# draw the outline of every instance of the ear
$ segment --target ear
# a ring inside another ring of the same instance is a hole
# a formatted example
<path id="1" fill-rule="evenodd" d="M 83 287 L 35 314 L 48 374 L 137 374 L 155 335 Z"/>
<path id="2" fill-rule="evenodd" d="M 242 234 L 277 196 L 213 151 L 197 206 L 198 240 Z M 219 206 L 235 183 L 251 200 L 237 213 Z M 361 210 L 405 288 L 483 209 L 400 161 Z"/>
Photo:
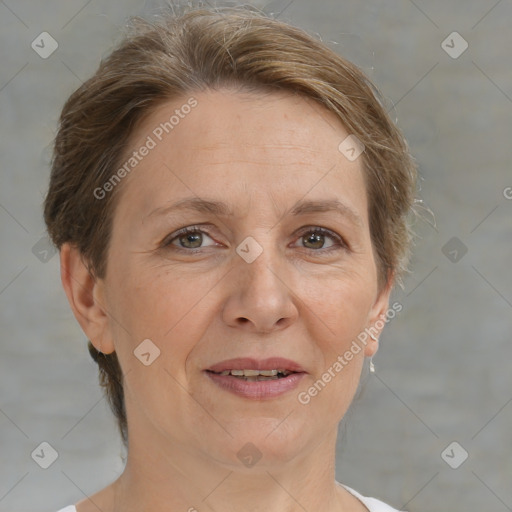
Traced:
<path id="1" fill-rule="evenodd" d="M 376 298 L 375 302 L 370 311 L 368 319 L 367 332 L 371 333 L 376 339 L 376 341 L 369 336 L 369 341 L 365 347 L 365 356 L 372 357 L 377 352 L 379 343 L 378 340 L 381 333 L 385 325 L 387 318 L 386 314 L 389 308 L 389 300 L 395 279 L 395 275 L 393 271 L 389 271 L 387 281 L 378 294 Z"/>
<path id="2" fill-rule="evenodd" d="M 83 331 L 97 350 L 106 354 L 112 353 L 115 349 L 112 337 L 109 330 L 109 320 L 106 310 L 104 298 L 104 281 L 94 279 L 83 260 L 82 255 L 75 246 L 66 243 L 61 246 L 60 254 L 61 280 L 67 297 L 73 312 Z"/>

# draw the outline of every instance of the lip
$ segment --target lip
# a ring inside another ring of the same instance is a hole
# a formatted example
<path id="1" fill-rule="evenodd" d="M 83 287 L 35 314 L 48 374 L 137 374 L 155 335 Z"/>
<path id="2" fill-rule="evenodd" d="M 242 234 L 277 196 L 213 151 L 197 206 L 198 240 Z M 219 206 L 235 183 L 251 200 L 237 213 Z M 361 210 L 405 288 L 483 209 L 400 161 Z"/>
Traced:
<path id="1" fill-rule="evenodd" d="M 259 360 L 252 358 L 238 358 L 222 361 L 206 369 L 212 372 L 219 373 L 226 370 L 242 370 L 246 369 L 259 370 L 281 369 L 299 373 L 306 373 L 304 369 L 296 362 L 291 360 L 279 357 L 272 357 L 265 359 Z"/>
<path id="2" fill-rule="evenodd" d="M 233 376 L 216 374 L 211 371 L 205 370 L 205 374 L 217 385 L 223 389 L 244 398 L 256 400 L 263 400 L 275 398 L 297 387 L 299 383 L 307 373 L 301 372 L 293 373 L 285 377 L 274 380 L 262 381 L 246 381 Z"/>
<path id="3" fill-rule="evenodd" d="M 225 390 L 247 399 L 262 400 L 275 398 L 297 387 L 299 383 L 307 373 L 297 362 L 287 359 L 279 357 L 272 357 L 266 359 L 242 358 L 238 358 L 222 361 L 203 371 L 216 385 Z M 246 381 L 230 375 L 220 375 L 220 372 L 227 370 L 245 370 L 243 369 L 260 370 L 266 370 L 279 369 L 294 372 L 287 376 L 282 378 L 264 381 Z"/>

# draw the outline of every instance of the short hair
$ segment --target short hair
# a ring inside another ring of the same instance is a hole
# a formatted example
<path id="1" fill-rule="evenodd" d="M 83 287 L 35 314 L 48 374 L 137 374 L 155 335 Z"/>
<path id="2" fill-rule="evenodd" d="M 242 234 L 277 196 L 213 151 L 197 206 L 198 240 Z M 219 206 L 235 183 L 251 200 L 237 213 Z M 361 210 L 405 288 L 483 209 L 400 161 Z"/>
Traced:
<path id="1" fill-rule="evenodd" d="M 69 242 L 79 250 L 92 276 L 99 279 L 105 277 L 113 217 L 122 183 L 99 201 L 93 191 L 106 183 L 122 162 L 121 158 L 138 126 L 159 105 L 198 91 L 232 87 L 258 93 L 285 92 L 314 100 L 336 115 L 349 133 L 356 136 L 365 147 L 361 156 L 367 193 L 370 234 L 377 265 L 379 290 L 391 277 L 402 286 L 401 276 L 407 271 L 412 233 L 408 215 L 413 211 L 416 182 L 416 166 L 403 135 L 387 114 L 381 95 L 362 71 L 312 35 L 249 6 L 236 7 L 189 8 L 178 14 L 167 12 L 151 22 L 139 17 L 132 17 L 125 37 L 100 64 L 96 72 L 67 99 L 60 115 L 58 132 L 55 139 L 49 188 L 44 205 L 44 218 L 50 238 L 59 251 L 63 243 Z M 124 444 L 128 446 L 128 428 L 125 408 L 122 373 L 116 354 L 100 354 L 88 340 L 89 352 L 98 365 L 100 382 L 116 419 Z"/>

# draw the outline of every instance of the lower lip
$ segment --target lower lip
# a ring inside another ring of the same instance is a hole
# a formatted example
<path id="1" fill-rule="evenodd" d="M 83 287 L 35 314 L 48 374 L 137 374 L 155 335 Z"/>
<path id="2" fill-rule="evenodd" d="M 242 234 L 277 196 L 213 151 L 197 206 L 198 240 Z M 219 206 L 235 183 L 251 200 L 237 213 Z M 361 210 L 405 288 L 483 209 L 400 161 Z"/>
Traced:
<path id="1" fill-rule="evenodd" d="M 294 373 L 282 378 L 265 381 L 247 381 L 233 376 L 217 374 L 207 370 L 206 373 L 213 382 L 222 388 L 244 398 L 259 400 L 270 399 L 281 395 L 297 387 L 299 382 L 306 374 L 302 372 L 298 373 Z"/>

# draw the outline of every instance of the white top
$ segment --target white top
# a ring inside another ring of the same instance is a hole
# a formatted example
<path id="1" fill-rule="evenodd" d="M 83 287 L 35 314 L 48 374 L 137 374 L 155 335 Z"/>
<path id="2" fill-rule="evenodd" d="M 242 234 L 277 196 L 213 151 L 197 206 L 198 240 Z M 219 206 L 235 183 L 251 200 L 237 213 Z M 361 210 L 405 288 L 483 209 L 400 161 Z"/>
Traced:
<path id="1" fill-rule="evenodd" d="M 362 502 L 370 512 L 399 512 L 398 510 L 393 508 L 381 501 L 377 499 L 369 497 L 365 497 L 360 494 L 356 491 L 344 485 L 340 484 L 348 491 Z M 59 512 L 77 512 L 74 505 L 70 505 L 58 511 Z"/>

